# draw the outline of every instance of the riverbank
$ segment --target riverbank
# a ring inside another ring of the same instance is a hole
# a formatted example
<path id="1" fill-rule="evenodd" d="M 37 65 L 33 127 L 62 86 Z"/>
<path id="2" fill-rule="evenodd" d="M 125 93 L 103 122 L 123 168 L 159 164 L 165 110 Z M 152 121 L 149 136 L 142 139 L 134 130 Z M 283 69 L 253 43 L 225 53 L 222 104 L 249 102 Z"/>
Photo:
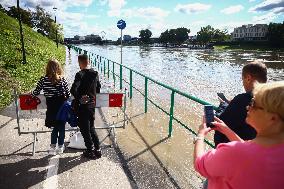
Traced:
<path id="1" fill-rule="evenodd" d="M 36 82 L 44 72 L 45 65 L 50 58 L 55 58 L 64 64 L 65 60 L 65 47 L 60 44 L 57 50 L 55 42 L 47 38 L 36 32 L 29 27 L 23 24 L 23 29 L 25 46 L 26 52 L 27 64 L 22 64 L 22 55 L 19 31 L 19 25 L 17 20 L 8 16 L 0 11 L 0 81 L 0 110 L 10 104 L 12 99 L 11 94 L 13 88 L 16 87 L 18 91 L 22 92 L 26 92 L 33 88 Z"/>
<path id="2" fill-rule="evenodd" d="M 233 44 L 229 45 L 214 45 L 214 49 L 217 50 L 246 50 L 263 51 L 273 51 L 284 52 L 284 48 L 282 48 L 272 47 L 266 44 Z"/>

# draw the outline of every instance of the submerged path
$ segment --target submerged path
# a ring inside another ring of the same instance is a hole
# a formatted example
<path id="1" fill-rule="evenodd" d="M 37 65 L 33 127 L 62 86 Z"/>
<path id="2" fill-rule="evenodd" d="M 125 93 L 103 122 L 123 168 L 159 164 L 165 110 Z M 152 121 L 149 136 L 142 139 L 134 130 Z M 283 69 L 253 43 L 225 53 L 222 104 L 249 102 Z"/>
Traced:
<path id="1" fill-rule="evenodd" d="M 18 135 L 14 105 L 13 104 L 0 112 L 0 189 L 27 188 L 74 188 L 78 189 L 82 188 L 87 189 L 92 188 L 101 189 L 105 188 L 110 189 L 115 188 L 119 189 L 138 188 L 200 188 L 202 181 L 201 177 L 194 172 L 192 165 L 192 140 L 190 135 L 181 129 L 176 129 L 172 138 L 167 138 L 167 129 L 168 119 L 160 113 L 156 109 L 149 107 L 149 113 L 143 114 L 143 101 L 138 94 L 134 94 L 134 98 L 127 103 L 127 124 L 125 129 L 117 129 L 117 146 L 110 148 L 109 144 L 114 145 L 113 140 L 105 140 L 102 144 L 102 158 L 95 160 L 89 160 L 81 156 L 82 151 L 66 148 L 65 153 L 61 155 L 53 156 L 48 156 L 47 149 L 48 151 L 50 140 L 50 133 L 38 134 L 37 153 L 32 157 L 32 147 L 33 135 Z M 114 115 L 122 113 L 120 109 L 114 109 L 102 108 L 96 112 L 96 125 L 102 126 L 105 122 L 112 123 L 119 122 L 118 118 Z M 66 62 L 65 71 L 68 82 L 71 83 L 78 68 L 75 53 L 73 51 L 70 55 L 66 52 Z M 101 76 L 102 86 L 102 91 L 116 91 L 115 86 L 109 81 Z M 107 134 L 105 130 L 97 130 L 101 141 Z M 69 133 L 66 133 L 66 142 L 69 138 Z"/>

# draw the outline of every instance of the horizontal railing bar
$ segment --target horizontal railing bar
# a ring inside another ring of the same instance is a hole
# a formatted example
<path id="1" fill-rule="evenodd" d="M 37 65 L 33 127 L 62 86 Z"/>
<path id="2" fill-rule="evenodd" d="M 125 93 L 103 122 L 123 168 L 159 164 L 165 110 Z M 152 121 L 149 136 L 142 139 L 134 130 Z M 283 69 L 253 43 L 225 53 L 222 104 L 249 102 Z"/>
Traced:
<path id="1" fill-rule="evenodd" d="M 124 65 L 121 66 L 129 70 L 130 70 L 135 73 L 141 76 L 146 78 L 151 81 L 163 87 L 173 91 L 179 94 L 180 95 L 185 97 L 189 99 L 199 103 L 203 105 L 211 105 L 211 104 L 203 100 L 199 99 L 196 97 L 180 91 L 181 90 L 179 90 L 167 85 L 155 80 L 150 77 L 143 74 Z M 118 65 L 122 65 L 121 64 L 108 59 L 104 57 L 101 58 L 104 58 L 109 61 L 113 62 Z M 213 106 L 216 111 L 217 107 L 215 106 Z"/>

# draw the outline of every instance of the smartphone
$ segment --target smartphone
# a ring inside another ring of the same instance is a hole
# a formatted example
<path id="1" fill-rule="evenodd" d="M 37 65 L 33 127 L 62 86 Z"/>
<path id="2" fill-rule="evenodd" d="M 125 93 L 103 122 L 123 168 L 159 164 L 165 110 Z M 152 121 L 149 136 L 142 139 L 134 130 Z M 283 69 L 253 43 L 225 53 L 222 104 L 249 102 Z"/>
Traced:
<path id="1" fill-rule="evenodd" d="M 204 108 L 205 120 L 207 127 L 211 127 L 211 128 L 215 126 L 211 123 L 214 121 L 214 110 L 212 105 L 205 105 Z"/>
<path id="2" fill-rule="evenodd" d="M 224 101 L 224 102 L 229 103 L 229 100 L 225 97 L 224 93 L 217 93 L 218 97 Z"/>

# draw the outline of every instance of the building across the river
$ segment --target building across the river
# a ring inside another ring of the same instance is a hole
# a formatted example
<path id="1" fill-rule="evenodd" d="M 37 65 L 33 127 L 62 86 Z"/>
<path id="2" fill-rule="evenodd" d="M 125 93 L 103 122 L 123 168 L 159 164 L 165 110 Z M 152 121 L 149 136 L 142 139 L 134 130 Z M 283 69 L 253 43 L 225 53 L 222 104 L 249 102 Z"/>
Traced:
<path id="1" fill-rule="evenodd" d="M 255 25 L 250 24 L 246 25 L 242 25 L 241 27 L 234 28 L 234 30 L 232 34 L 232 40 L 237 41 L 265 41 L 267 40 L 268 26 L 267 24 L 257 24 Z"/>

